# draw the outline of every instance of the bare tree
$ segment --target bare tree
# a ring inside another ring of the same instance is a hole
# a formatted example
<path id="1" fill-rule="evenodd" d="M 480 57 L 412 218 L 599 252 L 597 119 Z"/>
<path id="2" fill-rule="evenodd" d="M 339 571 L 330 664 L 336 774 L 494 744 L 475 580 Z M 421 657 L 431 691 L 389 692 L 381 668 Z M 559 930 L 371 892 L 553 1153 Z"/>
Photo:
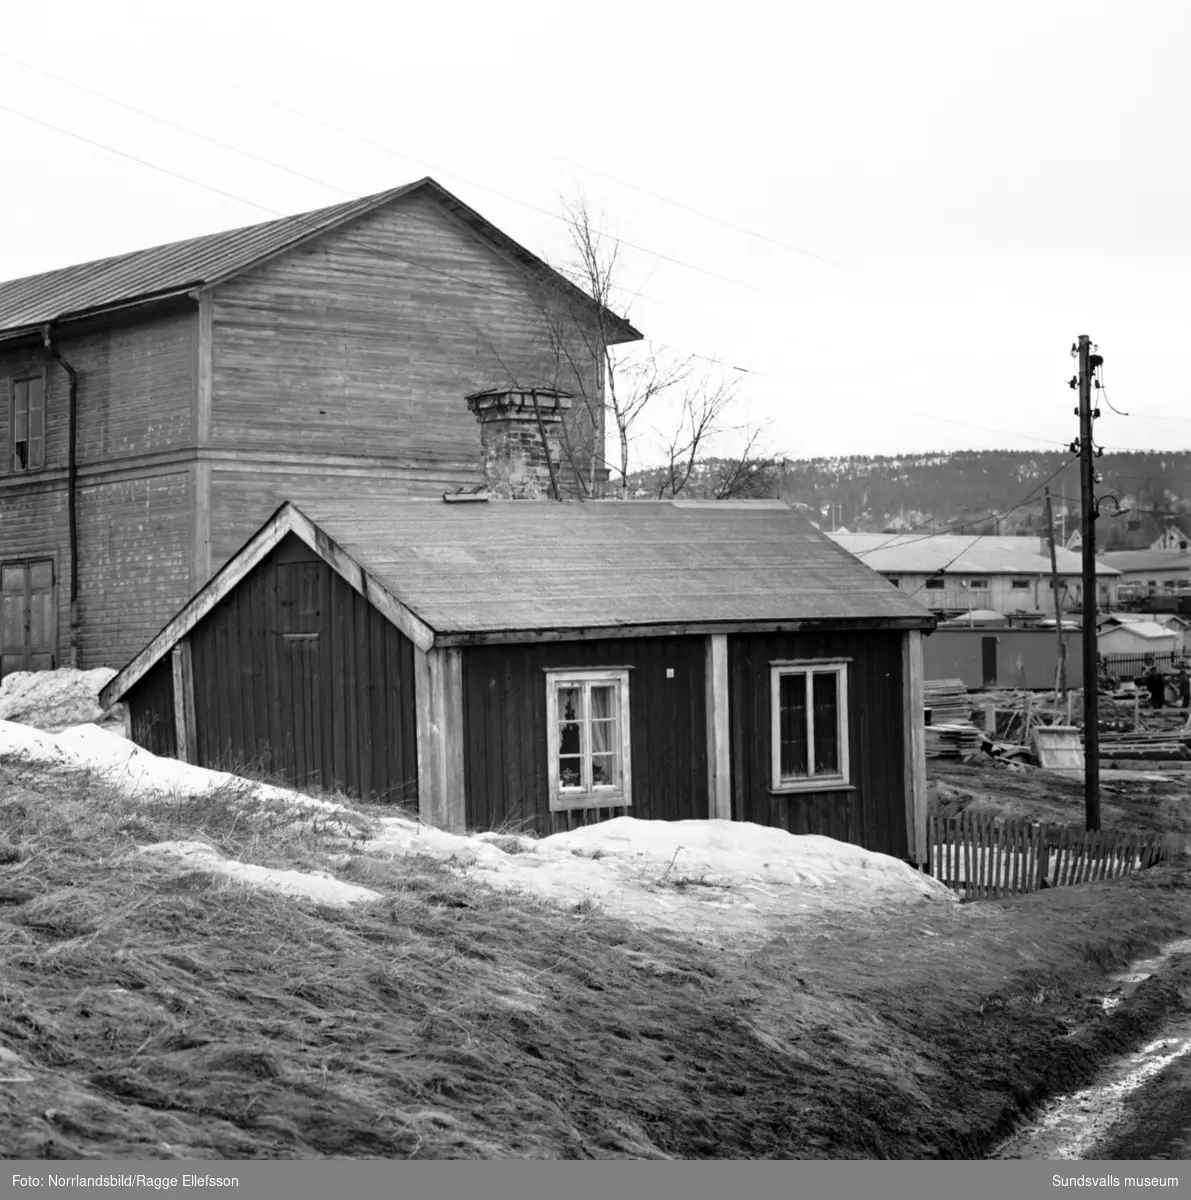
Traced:
<path id="1" fill-rule="evenodd" d="M 698 368 L 697 355 L 666 355 L 644 345 L 626 346 L 625 322 L 613 314 L 630 309 L 634 297 L 621 286 L 621 246 L 618 238 L 603 231 L 582 195 L 563 207 L 570 236 L 571 259 L 557 270 L 572 286 L 559 283 L 541 293 L 543 361 L 532 384 L 547 384 L 574 397 L 570 419 L 562 423 L 560 453 L 580 497 L 601 494 L 601 474 L 607 471 L 619 496 L 626 498 L 634 448 L 645 435 L 663 450 L 665 477 L 658 495 L 678 496 L 686 487 L 715 435 L 728 431 L 730 410 L 737 398 L 735 385 L 716 381 Z M 759 455 L 759 433 L 748 434 L 742 455 L 717 483 L 714 494 L 722 498 L 747 494 L 774 460 Z M 610 462 L 604 440 L 609 416 L 616 432 L 615 460 Z M 491 354 L 514 383 L 522 385 L 485 336 Z"/>

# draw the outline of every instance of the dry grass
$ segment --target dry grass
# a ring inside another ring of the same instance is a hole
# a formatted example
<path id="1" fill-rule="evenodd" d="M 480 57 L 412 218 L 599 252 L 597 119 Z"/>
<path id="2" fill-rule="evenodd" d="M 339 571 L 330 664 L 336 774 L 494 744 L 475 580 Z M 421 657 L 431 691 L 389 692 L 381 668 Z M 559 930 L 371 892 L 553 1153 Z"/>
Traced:
<path id="1" fill-rule="evenodd" d="M 20 1157 L 910 1157 L 966 1153 L 1045 1083 L 1058 1043 L 1084 1016 L 1084 996 L 1106 966 L 1191 926 L 1191 908 L 1174 869 L 1117 884 L 1032 896 L 1014 904 L 894 907 L 870 920 L 826 915 L 779 930 L 756 952 L 695 945 L 601 916 L 587 905 L 571 911 L 464 882 L 431 860 L 382 862 L 357 852 L 338 874 L 382 892 L 381 901 L 345 910 L 280 897 L 138 855 L 139 844 L 203 837 L 227 855 L 271 867 L 322 868 L 368 825 L 367 810 L 342 822 L 295 822 L 293 810 L 220 796 L 171 804 L 133 803 L 84 779 L 12 774 L 0 769 L 0 917 L 0 1045 L 18 1054 L 23 1081 L 0 1086 L 0 1125 L 13 1130 L 7 1153 Z"/>

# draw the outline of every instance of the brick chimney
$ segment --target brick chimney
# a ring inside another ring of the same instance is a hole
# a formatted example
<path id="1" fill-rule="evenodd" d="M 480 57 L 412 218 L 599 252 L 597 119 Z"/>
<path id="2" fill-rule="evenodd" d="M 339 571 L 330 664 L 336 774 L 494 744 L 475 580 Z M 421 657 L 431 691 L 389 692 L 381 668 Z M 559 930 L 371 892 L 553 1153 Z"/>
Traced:
<path id="1" fill-rule="evenodd" d="M 481 425 L 483 477 L 489 494 L 496 499 L 538 500 L 551 498 L 551 462 L 561 485 L 560 447 L 562 419 L 574 400 L 572 395 L 550 388 L 506 388 L 475 393 L 466 397 L 469 410 L 475 414 Z"/>

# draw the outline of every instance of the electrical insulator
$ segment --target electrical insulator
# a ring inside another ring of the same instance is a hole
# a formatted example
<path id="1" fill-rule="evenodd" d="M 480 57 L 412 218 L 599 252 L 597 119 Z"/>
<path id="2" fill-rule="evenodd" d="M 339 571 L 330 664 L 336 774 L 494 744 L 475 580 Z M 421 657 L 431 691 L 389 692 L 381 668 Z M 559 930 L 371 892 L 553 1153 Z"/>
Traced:
<path id="1" fill-rule="evenodd" d="M 1080 452 L 1080 442 L 1078 438 L 1070 444 L 1069 449 L 1072 454 L 1076 454 Z"/>
<path id="2" fill-rule="evenodd" d="M 1069 387 L 1074 390 L 1078 387 L 1078 380 L 1077 376 L 1073 376 L 1069 381 Z"/>
<path id="3" fill-rule="evenodd" d="M 1101 415 L 1099 408 L 1093 409 L 1092 414 L 1093 419 L 1099 418 Z"/>

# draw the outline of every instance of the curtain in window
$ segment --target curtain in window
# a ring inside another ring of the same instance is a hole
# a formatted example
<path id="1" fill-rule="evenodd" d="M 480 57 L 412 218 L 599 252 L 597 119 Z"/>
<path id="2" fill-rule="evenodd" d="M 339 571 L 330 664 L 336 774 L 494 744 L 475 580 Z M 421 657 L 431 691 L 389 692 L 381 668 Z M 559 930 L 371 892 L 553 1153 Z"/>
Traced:
<path id="1" fill-rule="evenodd" d="M 593 787 L 617 786 L 619 782 L 616 691 L 616 686 L 592 685 L 590 692 L 591 704 L 590 728 L 591 732 L 591 779 Z"/>

